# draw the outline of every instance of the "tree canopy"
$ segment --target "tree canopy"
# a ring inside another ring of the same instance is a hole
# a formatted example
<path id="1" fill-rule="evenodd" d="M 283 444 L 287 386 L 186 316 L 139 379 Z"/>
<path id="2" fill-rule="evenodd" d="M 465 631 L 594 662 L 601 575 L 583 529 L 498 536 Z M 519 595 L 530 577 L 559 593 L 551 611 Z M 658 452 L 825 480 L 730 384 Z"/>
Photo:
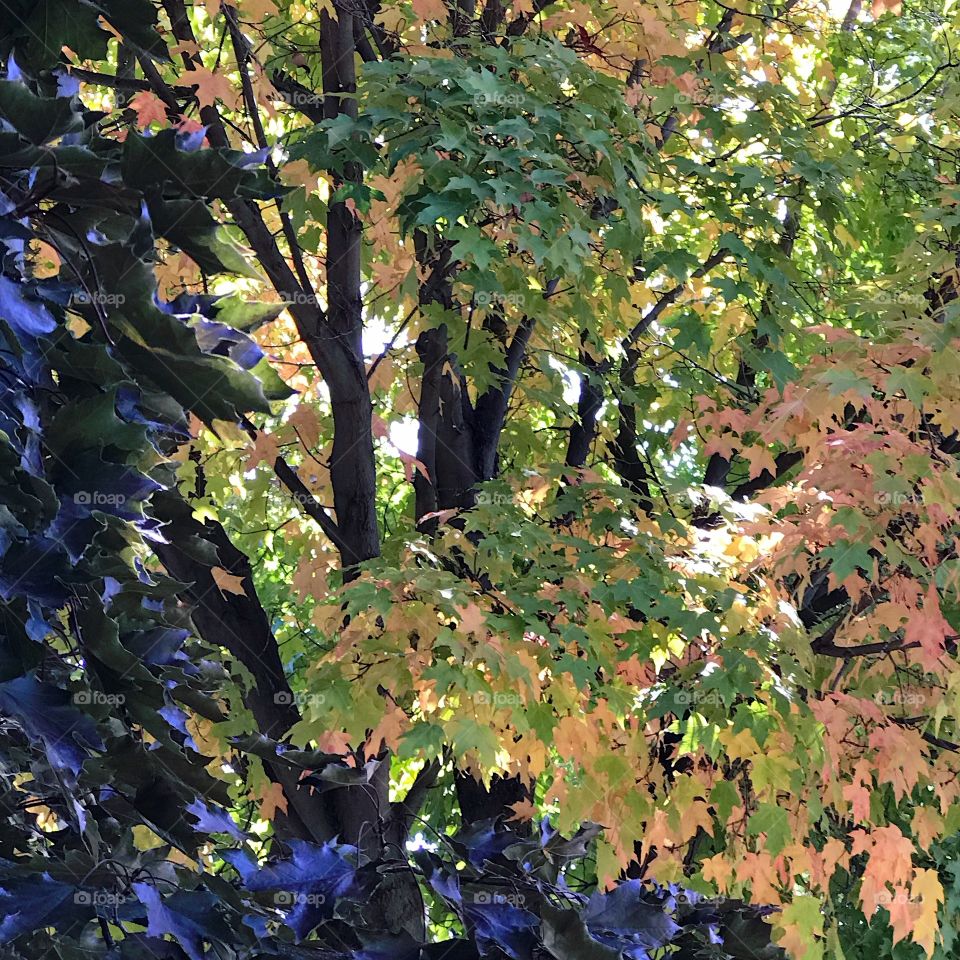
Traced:
<path id="1" fill-rule="evenodd" d="M 960 88 L 957 10 L 941 0 L 815 3 L 810 0 L 319 0 L 3 0 L 0 22 L 0 940 L 10 958 L 553 960 L 944 960 L 960 950 L 960 432 Z"/>

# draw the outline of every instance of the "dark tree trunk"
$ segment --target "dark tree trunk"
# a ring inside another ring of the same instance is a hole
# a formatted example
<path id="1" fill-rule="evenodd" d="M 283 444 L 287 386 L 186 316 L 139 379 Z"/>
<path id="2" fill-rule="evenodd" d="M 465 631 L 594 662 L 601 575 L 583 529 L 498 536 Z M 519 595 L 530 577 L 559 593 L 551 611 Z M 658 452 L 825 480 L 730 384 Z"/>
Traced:
<path id="1" fill-rule="evenodd" d="M 341 347 L 342 383 L 330 385 L 334 425 L 334 441 L 331 459 L 331 475 L 337 524 L 344 542 L 343 564 L 346 568 L 379 555 L 380 547 L 376 511 L 376 482 L 372 428 L 372 409 L 362 349 L 361 246 L 361 225 L 345 202 L 339 201 L 329 206 L 327 225 L 327 322 L 330 337 Z M 353 15 L 342 10 L 337 20 L 325 9 L 321 14 L 321 43 L 325 116 L 331 118 L 341 115 L 357 118 L 355 58 L 356 48 Z M 357 164 L 349 164 L 344 174 L 345 182 L 359 182 L 363 175 Z"/>

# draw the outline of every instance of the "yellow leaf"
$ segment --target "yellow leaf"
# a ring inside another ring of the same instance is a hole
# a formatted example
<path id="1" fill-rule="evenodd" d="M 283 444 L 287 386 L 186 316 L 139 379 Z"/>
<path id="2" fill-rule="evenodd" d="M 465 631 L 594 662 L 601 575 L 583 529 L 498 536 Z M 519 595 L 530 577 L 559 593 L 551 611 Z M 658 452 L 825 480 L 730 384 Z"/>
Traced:
<path id="1" fill-rule="evenodd" d="M 750 730 L 745 728 L 738 733 L 734 733 L 732 728 L 727 727 L 718 734 L 718 739 L 724 744 L 727 754 L 731 760 L 737 759 L 746 760 L 752 759 L 761 753 L 760 748 Z"/>
<path id="2" fill-rule="evenodd" d="M 717 889 L 725 893 L 730 888 L 730 881 L 733 875 L 733 864 L 725 858 L 721 852 L 704 860 L 702 866 L 702 873 L 705 880 L 716 885 Z"/>
<path id="3" fill-rule="evenodd" d="M 290 185 L 303 187 L 308 194 L 314 191 L 318 188 L 319 174 L 313 171 L 306 160 L 298 159 L 287 163 L 281 168 L 280 172 L 283 182 Z"/>
<path id="4" fill-rule="evenodd" d="M 197 68 L 189 75 L 189 79 L 196 88 L 196 96 L 201 106 L 213 106 L 218 98 L 231 106 L 236 102 L 237 93 L 230 81 L 224 76 L 213 72 L 205 68 Z"/>
<path id="5" fill-rule="evenodd" d="M 155 849 L 164 845 L 165 841 L 161 838 L 148 827 L 142 824 L 137 824 L 132 827 L 134 845 L 138 850 L 145 851 Z"/>
<path id="6" fill-rule="evenodd" d="M 915 942 L 922 946 L 928 956 L 932 955 L 939 926 L 937 921 L 938 905 L 944 902 L 944 892 L 935 869 L 917 869 L 911 885 L 912 899 L 920 902 L 920 914 L 914 921 L 912 937 Z"/>
<path id="7" fill-rule="evenodd" d="M 200 869 L 199 864 L 185 853 L 177 848 L 171 848 L 166 858 L 169 862 L 177 863 L 187 867 L 194 872 L 198 872 Z"/>
<path id="8" fill-rule="evenodd" d="M 855 249 L 859 246 L 858 242 L 843 224 L 837 223 L 834 228 L 834 231 L 838 239 L 846 246 Z"/>

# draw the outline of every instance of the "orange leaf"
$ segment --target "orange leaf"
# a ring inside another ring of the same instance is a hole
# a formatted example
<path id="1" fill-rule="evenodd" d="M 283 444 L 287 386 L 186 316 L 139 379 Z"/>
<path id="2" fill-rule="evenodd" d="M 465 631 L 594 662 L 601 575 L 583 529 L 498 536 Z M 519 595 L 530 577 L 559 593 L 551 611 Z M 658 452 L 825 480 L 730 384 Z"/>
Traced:
<path id="1" fill-rule="evenodd" d="M 465 633 L 472 633 L 481 638 L 485 633 L 485 615 L 481 608 L 475 603 L 469 603 L 466 607 L 456 606 L 455 608 L 459 622 L 459 630 Z"/>
<path id="2" fill-rule="evenodd" d="M 259 797 L 260 802 L 258 812 L 261 819 L 270 821 L 275 817 L 277 810 L 285 813 L 287 809 L 287 801 L 280 783 L 272 782 Z"/>
<path id="3" fill-rule="evenodd" d="M 156 95 L 149 91 L 140 91 L 129 102 L 129 106 L 137 112 L 137 126 L 142 129 L 154 122 L 165 123 L 167 119 L 166 108 L 164 104 Z"/>
<path id="4" fill-rule="evenodd" d="M 240 6 L 245 17 L 251 18 L 257 21 L 261 21 L 267 17 L 274 15 L 278 12 L 276 4 L 273 0 L 242 0 Z"/>
<path id="5" fill-rule="evenodd" d="M 295 431 L 305 446 L 309 449 L 314 449 L 319 445 L 320 433 L 320 424 L 317 412 L 308 405 L 301 402 L 290 417 L 287 422 Z"/>
<path id="6" fill-rule="evenodd" d="M 277 443 L 271 435 L 265 431 L 260 431 L 257 435 L 251 450 L 249 459 L 245 465 L 245 470 L 249 470 L 264 462 L 272 465 L 280 453 Z"/>
<path id="7" fill-rule="evenodd" d="M 402 708 L 395 707 L 386 713 L 368 739 L 365 750 L 367 756 L 376 756 L 384 746 L 390 750 L 396 750 L 399 744 L 401 736 L 408 723 L 408 719 Z"/>
<path id="8" fill-rule="evenodd" d="M 211 571 L 212 576 L 217 585 L 223 593 L 228 593 L 242 596 L 246 595 L 243 583 L 243 577 L 231 574 L 223 568 L 217 567 L 213 567 Z"/>
<path id="9" fill-rule="evenodd" d="M 949 624 L 941 614 L 937 586 L 932 582 L 923 603 L 923 610 L 911 614 L 904 633 L 906 643 L 919 643 L 919 653 L 920 664 L 927 670 L 935 670 L 944 651 L 946 637 L 953 632 Z"/>
<path id="10" fill-rule="evenodd" d="M 537 811 L 535 806 L 530 799 L 525 799 L 510 805 L 510 809 L 514 811 L 513 816 L 509 818 L 510 820 L 529 821 L 533 819 Z"/>
<path id="11" fill-rule="evenodd" d="M 412 5 L 415 13 L 420 20 L 433 20 L 442 21 L 446 19 L 448 15 L 448 10 L 443 0 L 413 0 Z"/>

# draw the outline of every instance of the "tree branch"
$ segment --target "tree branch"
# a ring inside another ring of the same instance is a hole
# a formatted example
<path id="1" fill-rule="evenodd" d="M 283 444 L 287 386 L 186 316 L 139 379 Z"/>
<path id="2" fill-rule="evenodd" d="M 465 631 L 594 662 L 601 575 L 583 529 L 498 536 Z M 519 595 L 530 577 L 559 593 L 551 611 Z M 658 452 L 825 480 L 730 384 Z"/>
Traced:
<path id="1" fill-rule="evenodd" d="M 278 456 L 274 463 L 274 471 L 277 477 L 288 489 L 299 506 L 312 518 L 316 521 L 326 535 L 342 554 L 346 547 L 336 523 L 326 512 L 294 470 L 282 457 Z"/>
<path id="2" fill-rule="evenodd" d="M 690 280 L 702 278 L 713 268 L 731 256 L 730 251 L 724 249 L 713 252 L 686 280 L 679 283 L 660 297 L 657 301 L 638 322 L 621 342 L 621 348 L 626 352 L 634 347 L 641 336 L 659 317 L 663 312 L 679 298 L 686 289 Z"/>

